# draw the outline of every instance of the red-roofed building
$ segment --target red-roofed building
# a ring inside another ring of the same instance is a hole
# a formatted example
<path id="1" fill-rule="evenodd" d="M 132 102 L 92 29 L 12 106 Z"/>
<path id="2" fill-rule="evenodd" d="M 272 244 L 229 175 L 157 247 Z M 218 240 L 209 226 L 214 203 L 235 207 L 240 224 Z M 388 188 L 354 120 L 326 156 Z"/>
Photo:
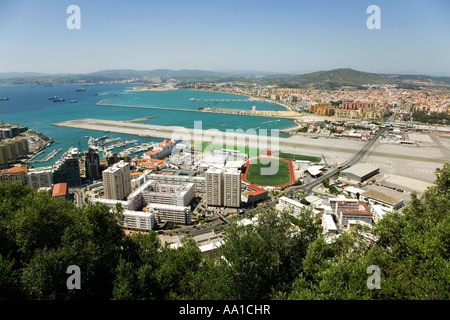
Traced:
<path id="1" fill-rule="evenodd" d="M 67 200 L 68 198 L 68 194 L 67 183 L 58 183 L 53 186 L 52 195 L 53 198 L 63 198 Z"/>
<path id="2" fill-rule="evenodd" d="M 254 184 L 247 185 L 247 189 L 251 192 L 245 192 L 244 191 L 243 196 L 247 198 L 247 199 L 246 203 L 251 204 L 264 200 L 268 197 L 268 191 Z"/>
<path id="3" fill-rule="evenodd" d="M 164 140 L 164 141 L 159 143 L 158 145 L 153 148 L 153 150 L 148 152 L 144 153 L 143 157 L 149 159 L 160 159 L 170 155 L 172 150 L 173 149 L 175 145 L 175 141 L 171 140 L 167 141 L 168 140 Z"/>
<path id="4" fill-rule="evenodd" d="M 349 220 L 359 220 L 371 224 L 373 215 L 371 211 L 363 201 L 349 201 L 344 200 L 336 202 L 336 215 L 340 222 L 341 226 L 347 226 Z"/>
<path id="5" fill-rule="evenodd" d="M 25 185 L 27 180 L 27 167 L 25 166 L 20 166 L 18 167 L 14 167 L 2 170 L 0 170 L 0 183 L 12 182 L 19 182 Z"/>

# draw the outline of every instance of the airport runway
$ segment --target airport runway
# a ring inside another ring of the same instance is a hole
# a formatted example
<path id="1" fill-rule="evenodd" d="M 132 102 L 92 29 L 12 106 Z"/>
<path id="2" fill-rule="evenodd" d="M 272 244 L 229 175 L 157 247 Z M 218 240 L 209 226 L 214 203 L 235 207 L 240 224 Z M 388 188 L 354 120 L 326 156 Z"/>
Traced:
<path id="1" fill-rule="evenodd" d="M 368 143 L 359 139 L 354 139 L 327 137 L 321 137 L 314 139 L 306 135 L 296 135 L 286 138 L 273 138 L 266 136 L 258 136 L 254 133 L 263 133 L 263 131 L 254 130 L 252 135 L 250 131 L 223 132 L 216 129 L 204 130 L 200 128 L 191 129 L 178 126 L 165 126 L 136 123 L 129 123 L 122 121 L 118 121 L 87 118 L 67 121 L 53 124 L 51 125 L 100 131 L 177 140 L 189 142 L 205 142 L 230 146 L 277 150 L 288 153 L 323 157 L 331 164 L 342 164 L 358 153 Z M 429 182 L 433 182 L 435 178 L 433 172 L 437 167 L 441 167 L 448 159 L 444 156 L 449 148 L 442 144 L 428 148 L 404 146 L 392 146 L 376 142 L 369 152 L 362 158 L 360 162 L 373 163 L 380 166 L 381 170 L 388 173 L 397 174 Z"/>

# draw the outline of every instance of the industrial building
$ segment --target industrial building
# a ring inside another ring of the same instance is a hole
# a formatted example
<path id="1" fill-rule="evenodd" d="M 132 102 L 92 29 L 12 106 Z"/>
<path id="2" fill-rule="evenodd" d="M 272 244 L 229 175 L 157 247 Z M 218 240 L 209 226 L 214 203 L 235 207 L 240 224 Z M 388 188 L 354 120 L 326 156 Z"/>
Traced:
<path id="1" fill-rule="evenodd" d="M 361 200 L 369 202 L 369 204 L 373 205 L 374 204 L 378 204 L 386 207 L 390 210 L 395 210 L 401 208 L 404 204 L 403 200 L 399 198 L 390 196 L 378 191 L 374 190 L 369 190 L 360 195 Z"/>
<path id="2" fill-rule="evenodd" d="M 371 166 L 372 165 L 362 164 L 358 164 L 340 172 L 340 176 L 343 178 L 361 183 L 375 175 L 379 173 L 379 168 Z"/>

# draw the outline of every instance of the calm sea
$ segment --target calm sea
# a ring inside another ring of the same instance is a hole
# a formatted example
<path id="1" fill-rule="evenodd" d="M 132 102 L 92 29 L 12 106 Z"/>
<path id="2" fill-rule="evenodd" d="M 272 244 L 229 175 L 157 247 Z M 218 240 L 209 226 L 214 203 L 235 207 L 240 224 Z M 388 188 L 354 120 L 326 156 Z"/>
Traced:
<path id="1" fill-rule="evenodd" d="M 286 119 L 192 112 L 184 111 L 117 107 L 96 105 L 100 100 L 108 99 L 107 103 L 135 106 L 148 106 L 170 108 L 190 109 L 195 110 L 200 107 L 204 107 L 205 103 L 202 99 L 224 99 L 240 101 L 206 101 L 206 107 L 229 108 L 250 110 L 253 105 L 259 110 L 285 110 L 282 106 L 261 101 L 246 101 L 247 97 L 236 95 L 214 92 L 187 90 L 141 92 L 125 92 L 134 85 L 94 85 L 84 87 L 85 91 L 78 92 L 75 90 L 83 87 L 79 84 L 68 84 L 66 85 L 55 85 L 51 87 L 22 85 L 10 86 L 0 86 L 0 98 L 7 97 L 11 100 L 0 101 L 0 121 L 27 126 L 31 129 L 40 131 L 56 141 L 35 159 L 40 160 L 55 149 L 62 148 L 62 152 L 48 162 L 34 164 L 35 167 L 52 165 L 64 151 L 72 147 L 77 147 L 87 151 L 89 137 L 99 137 L 107 134 L 99 131 L 52 126 L 51 123 L 83 118 L 95 118 L 113 120 L 127 120 L 157 116 L 140 123 L 163 125 L 176 125 L 194 129 L 194 121 L 202 120 L 202 129 L 210 129 L 214 128 L 223 131 L 230 129 L 283 129 L 296 125 L 292 120 Z M 118 134 L 107 132 L 109 138 L 120 137 L 124 140 L 137 140 L 141 142 L 161 141 L 161 139 Z M 54 102 L 48 98 L 56 96 L 66 100 L 63 102 Z M 72 100 L 77 100 L 77 103 L 68 103 Z M 200 100 L 190 101 L 191 97 Z M 124 148 L 113 150 L 119 152 Z"/>

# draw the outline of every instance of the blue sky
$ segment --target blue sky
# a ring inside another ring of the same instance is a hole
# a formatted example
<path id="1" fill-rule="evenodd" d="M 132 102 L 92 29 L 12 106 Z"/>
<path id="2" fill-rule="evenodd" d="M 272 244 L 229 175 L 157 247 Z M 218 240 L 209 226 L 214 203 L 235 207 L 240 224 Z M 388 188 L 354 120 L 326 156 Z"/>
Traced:
<path id="1" fill-rule="evenodd" d="M 0 0 L 0 72 L 86 73 L 106 69 L 128 69 L 145 70 L 161 68 L 176 69 L 235 70 L 253 70 L 296 73 L 302 73 L 346 67 L 368 72 L 387 73 L 416 73 L 450 76 L 450 1 L 442 0 L 415 1 L 411 0 L 382 1 L 378 0 L 309 1 L 197 0 L 116 0 L 104 1 L 70 0 Z M 81 30 L 70 30 L 65 26 L 69 15 L 65 10 L 73 3 L 81 8 Z M 381 30 L 370 30 L 365 26 L 369 15 L 365 10 L 373 3 L 381 8 Z"/>

